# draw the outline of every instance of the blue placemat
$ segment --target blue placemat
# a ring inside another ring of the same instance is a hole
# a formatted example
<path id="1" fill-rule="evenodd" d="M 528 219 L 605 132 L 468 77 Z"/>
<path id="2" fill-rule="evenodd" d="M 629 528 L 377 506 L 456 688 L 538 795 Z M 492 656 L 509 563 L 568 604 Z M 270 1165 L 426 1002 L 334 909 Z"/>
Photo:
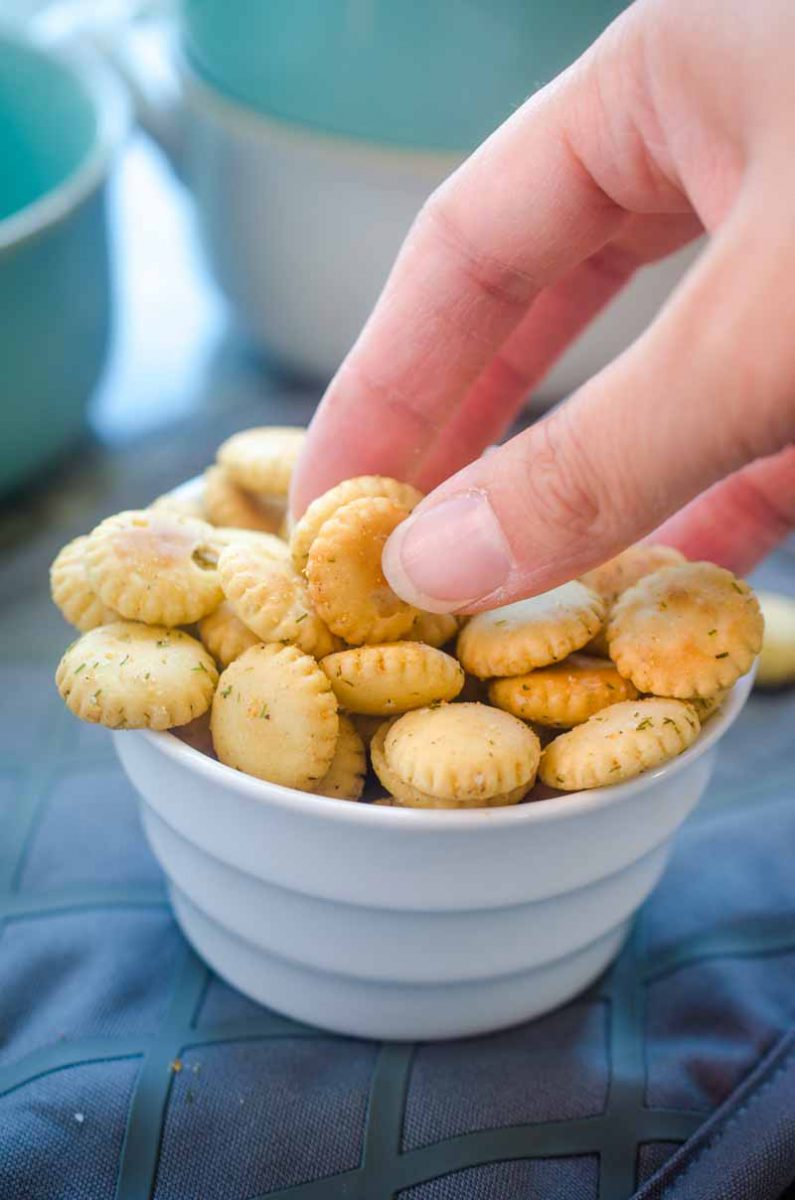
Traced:
<path id="1" fill-rule="evenodd" d="M 53 667 L 69 633 L 46 599 L 46 565 L 59 544 L 106 512 L 146 500 L 174 479 L 174 467 L 161 440 L 95 464 L 8 523 L 0 574 L 3 719 L 0 725 L 0 1191 L 1 1200 L 288 1200 L 624 1200 L 633 1194 L 669 1200 L 776 1200 L 795 1176 L 795 911 L 794 696 L 755 696 L 724 747 L 709 795 L 680 838 L 670 866 L 617 966 L 586 995 L 540 1021 L 491 1037 L 437 1045 L 380 1045 L 328 1036 L 261 1009 L 221 982 L 192 954 L 171 919 L 160 874 L 141 835 L 134 798 L 104 731 L 80 725 L 63 710 L 52 685 Z M 784 551 L 767 567 L 767 581 L 795 590 L 791 556 Z M 180 453 L 204 459 L 222 431 L 212 428 Z"/>

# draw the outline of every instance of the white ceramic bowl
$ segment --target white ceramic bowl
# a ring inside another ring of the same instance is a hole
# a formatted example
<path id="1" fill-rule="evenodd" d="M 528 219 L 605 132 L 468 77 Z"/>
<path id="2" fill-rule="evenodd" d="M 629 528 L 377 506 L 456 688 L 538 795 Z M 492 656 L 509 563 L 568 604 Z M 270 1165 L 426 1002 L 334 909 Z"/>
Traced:
<path id="1" fill-rule="evenodd" d="M 752 684 L 749 676 L 741 680 L 692 748 L 666 766 L 622 785 L 504 808 L 462 811 L 423 811 L 358 804 L 294 791 L 238 773 L 166 733 L 128 732 L 114 734 L 119 757 L 142 798 L 143 821 L 153 849 L 168 877 L 176 918 L 200 955 L 222 976 L 246 994 L 290 1016 L 343 1034 L 394 1039 L 437 1039 L 484 1033 L 539 1015 L 570 999 L 599 975 L 619 951 L 633 915 L 660 878 L 677 828 L 697 804 L 712 774 L 717 743 L 740 712 Z"/>
<path id="2" fill-rule="evenodd" d="M 181 170 L 196 200 L 198 225 L 213 273 L 250 338 L 290 368 L 324 380 L 336 371 L 367 319 L 414 217 L 431 192 L 461 163 L 460 155 L 398 149 L 330 136 L 271 120 L 235 103 L 202 82 L 183 62 L 181 66 L 182 125 Z M 568 394 L 612 360 L 643 332 L 702 248 L 699 243 L 638 272 L 619 297 L 582 334 L 536 390 L 537 397 L 548 401 Z"/>
<path id="3" fill-rule="evenodd" d="M 113 58 L 132 84 L 140 118 L 164 148 L 194 196 L 198 229 L 212 272 L 250 338 L 288 368 L 325 380 L 336 371 L 369 315 L 409 227 L 428 195 L 462 162 L 462 153 L 403 148 L 320 132 L 308 126 L 277 120 L 235 101 L 202 80 L 190 67 L 165 26 L 156 21 L 137 27 L 111 47 Z M 574 343 L 535 391 L 542 403 L 568 394 L 616 356 L 643 332 L 701 249 L 699 243 L 638 272 L 621 294 Z"/>

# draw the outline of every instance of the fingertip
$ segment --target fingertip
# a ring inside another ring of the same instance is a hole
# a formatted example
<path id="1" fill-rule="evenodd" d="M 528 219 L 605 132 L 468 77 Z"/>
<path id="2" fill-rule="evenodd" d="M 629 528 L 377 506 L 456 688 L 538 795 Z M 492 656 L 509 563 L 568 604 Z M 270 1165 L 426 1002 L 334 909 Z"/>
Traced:
<path id="1" fill-rule="evenodd" d="M 384 572 L 390 585 L 402 598 L 424 610 L 439 613 L 459 611 L 482 602 L 505 586 L 514 568 L 510 545 L 484 490 L 469 490 L 444 496 L 435 502 L 426 500 L 414 514 L 398 528 L 386 544 L 383 559 Z"/>
<path id="2" fill-rule="evenodd" d="M 451 611 L 449 602 L 426 594 L 419 590 L 414 580 L 404 567 L 402 558 L 405 533 L 401 526 L 388 539 L 384 549 L 382 559 L 382 568 L 390 588 L 404 601 L 423 611 L 435 613 L 445 613 Z"/>

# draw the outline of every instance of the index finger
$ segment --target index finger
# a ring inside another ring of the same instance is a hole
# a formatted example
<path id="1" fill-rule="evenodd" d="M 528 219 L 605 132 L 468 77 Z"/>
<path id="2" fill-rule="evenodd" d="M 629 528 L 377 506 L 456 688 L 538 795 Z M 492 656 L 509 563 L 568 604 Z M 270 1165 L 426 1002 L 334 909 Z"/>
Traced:
<path id="1" fill-rule="evenodd" d="M 481 372 L 520 320 L 539 291 L 602 247 L 615 233 L 628 214 L 596 181 L 572 148 L 573 128 L 598 152 L 599 81 L 594 47 L 575 66 L 525 104 L 431 196 L 412 227 L 372 315 L 330 387 L 316 415 L 294 485 L 293 506 L 297 513 L 316 495 L 352 473 L 388 473 L 409 482 Z M 611 36 L 625 59 L 630 10 L 606 33 L 608 60 Z M 622 38 L 613 33 L 621 24 Z"/>

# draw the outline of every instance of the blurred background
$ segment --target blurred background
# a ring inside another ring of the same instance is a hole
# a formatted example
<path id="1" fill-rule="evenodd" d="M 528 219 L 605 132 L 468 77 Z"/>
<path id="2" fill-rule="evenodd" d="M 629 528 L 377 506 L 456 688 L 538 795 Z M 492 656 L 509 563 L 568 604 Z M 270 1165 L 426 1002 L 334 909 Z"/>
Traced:
<path id="1" fill-rule="evenodd" d="M 623 0 L 412 0 L 182 0 L 0 0 L 0 360 L 4 365 L 0 488 L 7 497 L 22 484 L 52 483 L 51 468 L 77 445 L 81 455 L 189 423 L 197 445 L 208 420 L 213 436 L 247 422 L 305 421 L 365 319 L 412 218 L 430 191 L 526 97 L 574 59 L 624 5 Z M 643 329 L 695 250 L 645 271 L 560 363 L 532 400 L 537 409 L 566 394 Z M 175 450 L 171 483 L 194 466 Z"/>

